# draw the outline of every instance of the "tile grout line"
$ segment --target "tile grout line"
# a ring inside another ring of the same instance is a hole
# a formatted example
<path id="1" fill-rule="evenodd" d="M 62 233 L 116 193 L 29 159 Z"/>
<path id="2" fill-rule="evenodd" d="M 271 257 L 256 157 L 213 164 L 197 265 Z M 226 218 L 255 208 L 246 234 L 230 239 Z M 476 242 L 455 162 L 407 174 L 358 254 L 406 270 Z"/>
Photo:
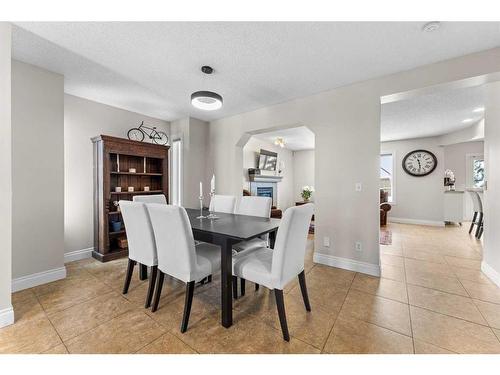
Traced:
<path id="1" fill-rule="evenodd" d="M 378 327 L 395 333 L 409 338 L 413 338 L 407 334 L 394 330 L 393 328 L 389 328 L 381 325 L 377 323 L 364 320 L 359 318 L 355 318 L 355 319 Z M 368 295 L 379 298 L 406 305 L 408 305 L 409 304 L 405 303 L 398 301 L 392 300 L 385 297 L 377 296 L 366 292 L 360 291 L 353 289 L 356 291 L 360 293 Z"/>
<path id="2" fill-rule="evenodd" d="M 469 269 L 471 268 L 455 266 L 449 263 L 448 259 L 443 254 L 443 258 L 445 261 L 447 266 L 451 268 L 454 277 L 459 283 L 466 292 L 468 297 L 462 296 L 460 297 L 469 298 L 471 301 L 473 306 L 474 306 L 486 323 L 486 327 L 484 324 L 473 322 L 469 320 L 461 318 L 446 314 L 423 307 L 415 305 L 410 304 L 410 300 L 408 305 L 413 306 L 442 315 L 461 320 L 474 324 L 489 328 L 492 333 L 497 339 L 500 343 L 500 338 L 497 336 L 488 322 L 477 306 L 469 292 L 465 287 L 462 282 L 458 276 L 456 270 L 452 267 L 459 268 Z M 446 255 L 449 257 L 462 259 L 469 260 L 475 260 L 477 259 L 472 259 L 454 256 L 452 255 Z M 454 293 L 446 292 L 431 288 L 423 287 L 428 289 L 431 289 L 450 294 L 457 295 Z M 429 344 L 439 347 L 440 346 L 430 343 Z M 449 351 L 449 349 L 441 348 Z M 413 342 L 415 340 L 413 337 Z M 417 286 L 420 287 L 424 286 Z M 410 317 L 411 320 L 411 314 Z"/>
<path id="3" fill-rule="evenodd" d="M 343 301 L 341 306 L 339 310 L 332 326 L 321 349 L 321 353 L 324 353 L 324 349 L 330 337 L 331 336 L 336 323 L 339 318 L 340 315 L 346 300 L 348 296 L 355 278 L 357 278 L 356 277 L 358 273 L 357 271 L 354 275 L 353 279 L 352 279 L 350 284 Z"/>
<path id="4" fill-rule="evenodd" d="M 63 345 L 68 353 L 70 353 L 62 338 L 54 325 L 50 319 L 44 307 L 40 302 L 40 301 L 38 297 L 35 293 L 33 293 L 38 303 L 42 309 L 44 313 L 45 316 L 56 333 L 60 340 L 62 345 Z M 47 349 L 49 350 L 57 346 L 58 345 L 56 345 L 51 348 Z"/>
<path id="5" fill-rule="evenodd" d="M 415 339 L 413 329 L 413 325 L 410 306 L 410 295 L 408 291 L 408 285 L 407 281 L 408 279 L 406 273 L 406 266 L 405 259 L 407 259 L 403 257 L 403 266 L 405 278 L 405 283 L 404 281 L 405 286 L 407 299 L 408 303 L 407 302 L 408 309 L 408 313 L 410 325 L 410 331 L 412 340 L 413 354 L 416 354 L 415 345 Z M 404 254 L 404 242 L 402 242 L 402 246 L 403 256 Z"/>
<path id="6" fill-rule="evenodd" d="M 497 340 L 500 344 L 500 338 L 496 335 L 487 319 L 485 317 L 477 305 L 474 301 L 474 300 L 465 286 L 463 284 L 461 279 L 457 277 L 457 278 L 459 282 L 466 291 L 468 294 L 471 300 L 473 305 L 475 306 L 479 313 L 486 323 L 488 327 L 492 333 L 497 339 Z M 481 301 L 483 300 L 479 299 L 477 300 L 481 300 Z"/>

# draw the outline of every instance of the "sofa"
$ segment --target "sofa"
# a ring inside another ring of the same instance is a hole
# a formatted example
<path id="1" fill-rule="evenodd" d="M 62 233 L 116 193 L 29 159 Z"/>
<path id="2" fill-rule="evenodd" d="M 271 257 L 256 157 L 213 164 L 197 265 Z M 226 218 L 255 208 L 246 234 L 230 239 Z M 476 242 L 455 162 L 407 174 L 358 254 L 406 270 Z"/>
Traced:
<path id="1" fill-rule="evenodd" d="M 380 226 L 385 226 L 387 225 L 387 221 L 388 213 L 391 209 L 392 208 L 390 204 L 388 202 L 388 193 L 381 189 L 380 192 Z"/>

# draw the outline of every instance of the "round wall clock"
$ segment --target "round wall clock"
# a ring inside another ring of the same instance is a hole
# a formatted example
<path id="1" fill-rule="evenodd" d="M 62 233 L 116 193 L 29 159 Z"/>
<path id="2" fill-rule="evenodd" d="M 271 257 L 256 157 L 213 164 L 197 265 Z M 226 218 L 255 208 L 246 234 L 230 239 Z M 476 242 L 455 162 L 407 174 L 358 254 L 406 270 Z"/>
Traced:
<path id="1" fill-rule="evenodd" d="M 404 157 L 402 162 L 402 166 L 405 172 L 413 176 L 420 177 L 428 175 L 433 172 L 437 165 L 437 159 L 435 155 L 431 152 L 426 150 L 416 150 L 410 152 Z"/>

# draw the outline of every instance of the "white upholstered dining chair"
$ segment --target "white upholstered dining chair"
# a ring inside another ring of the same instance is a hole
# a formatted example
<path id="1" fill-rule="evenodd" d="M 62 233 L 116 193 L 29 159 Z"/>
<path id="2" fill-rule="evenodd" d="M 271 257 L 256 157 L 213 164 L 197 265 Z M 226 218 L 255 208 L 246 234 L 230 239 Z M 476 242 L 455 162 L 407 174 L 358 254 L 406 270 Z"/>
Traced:
<path id="1" fill-rule="evenodd" d="M 235 208 L 235 214 L 245 215 L 269 218 L 271 214 L 272 198 L 268 197 L 254 196 L 242 196 Z M 268 236 L 267 234 L 248 241 L 243 241 L 238 243 L 233 246 L 233 254 L 241 253 L 247 253 L 256 249 L 264 247 L 268 247 Z M 237 280 L 236 276 L 233 276 L 233 296 L 236 300 L 238 298 L 237 285 Z M 241 278 L 241 295 L 245 296 L 245 280 Z M 258 284 L 255 284 L 255 289 L 259 288 Z"/>
<path id="2" fill-rule="evenodd" d="M 121 200 L 119 204 L 127 235 L 128 249 L 128 264 L 124 286 L 123 290 L 123 294 L 127 294 L 130 284 L 135 264 L 139 262 L 139 266 L 149 266 L 151 270 L 149 280 L 149 285 L 146 297 L 145 306 L 147 309 L 151 304 L 157 273 L 157 251 L 153 232 L 148 212 L 144 203 Z"/>
<path id="3" fill-rule="evenodd" d="M 165 195 L 163 194 L 155 194 L 153 195 L 136 195 L 133 197 L 133 201 L 136 202 L 148 203 L 152 203 L 167 204 L 167 200 Z"/>
<path id="4" fill-rule="evenodd" d="M 183 334 L 187 329 L 194 291 L 195 283 L 204 279 L 220 270 L 220 250 L 218 246 L 207 243 L 201 243 L 195 246 L 189 218 L 184 208 L 179 206 L 156 204 L 146 204 L 150 216 L 158 253 L 158 276 L 152 308 L 153 313 L 157 310 L 161 294 L 165 273 L 186 283 L 186 290 L 184 312 L 181 328 Z"/>
<path id="5" fill-rule="evenodd" d="M 209 210 L 213 212 L 230 213 L 234 213 L 236 198 L 235 196 L 225 195 L 214 195 L 211 199 L 209 207 Z"/>
<path id="6" fill-rule="evenodd" d="M 305 280 L 304 261 L 308 232 L 313 210 L 313 203 L 289 208 L 285 211 L 278 230 L 274 250 L 262 247 L 251 252 L 233 256 L 233 275 L 253 282 L 274 290 L 279 318 L 284 340 L 289 341 L 289 333 L 286 319 L 283 290 L 288 283 L 298 276 L 304 304 L 307 311 L 311 311 Z"/>

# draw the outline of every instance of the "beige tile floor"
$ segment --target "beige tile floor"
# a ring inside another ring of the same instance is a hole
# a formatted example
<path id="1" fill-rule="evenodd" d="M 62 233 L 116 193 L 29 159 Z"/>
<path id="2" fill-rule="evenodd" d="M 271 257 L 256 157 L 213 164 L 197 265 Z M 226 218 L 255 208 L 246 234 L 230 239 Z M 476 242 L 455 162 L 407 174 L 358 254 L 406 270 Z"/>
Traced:
<path id="1" fill-rule="evenodd" d="M 154 314 L 142 307 L 147 285 L 135 276 L 128 295 L 121 294 L 126 264 L 125 259 L 103 264 L 90 259 L 67 264 L 68 278 L 13 294 L 16 324 L 0 329 L 0 352 L 5 353 L 418 353 L 500 353 L 500 290 L 480 271 L 481 243 L 468 235 L 466 228 L 453 227 L 441 228 L 391 224 L 394 244 L 381 247 L 382 278 L 313 264 L 311 240 L 307 252 L 306 275 L 312 308 L 312 313 L 305 313 L 297 281 L 287 286 L 285 300 L 291 340 L 288 344 L 282 340 L 273 294 L 264 288 L 255 293 L 252 283 L 248 283 L 246 296 L 234 302 L 234 325 L 228 330 L 219 325 L 219 280 L 216 276 L 211 284 L 197 287 L 188 331 L 183 335 L 179 332 L 184 300 L 184 285 L 171 279 L 166 279 L 159 310 Z"/>

